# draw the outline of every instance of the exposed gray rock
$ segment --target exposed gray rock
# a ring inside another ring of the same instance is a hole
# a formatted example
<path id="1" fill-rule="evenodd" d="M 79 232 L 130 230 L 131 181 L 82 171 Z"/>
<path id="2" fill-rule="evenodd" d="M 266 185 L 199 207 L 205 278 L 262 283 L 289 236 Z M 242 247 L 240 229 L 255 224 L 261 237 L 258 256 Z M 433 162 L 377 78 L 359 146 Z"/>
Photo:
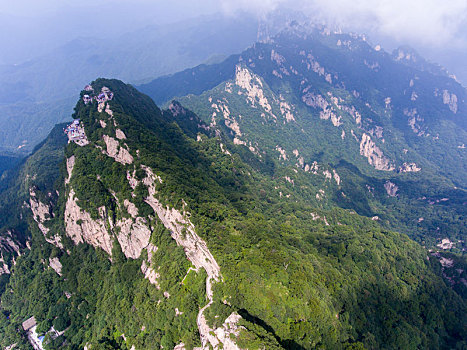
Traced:
<path id="1" fill-rule="evenodd" d="M 404 162 L 402 166 L 399 167 L 398 171 L 401 172 L 418 172 L 422 169 L 419 167 L 414 163 L 408 163 Z"/>
<path id="2" fill-rule="evenodd" d="M 116 129 L 116 137 L 121 140 L 122 140 L 126 139 L 126 135 L 124 133 L 121 129 Z"/>
<path id="3" fill-rule="evenodd" d="M 157 252 L 158 248 L 151 244 L 150 243 L 147 247 L 148 261 L 147 259 L 147 263 L 144 259 L 141 266 L 141 270 L 144 275 L 146 279 L 148 279 L 150 283 L 155 284 L 156 288 L 160 290 L 160 286 L 158 280 L 159 276 L 161 275 L 157 272 L 151 267 L 152 259 L 153 254 Z"/>
<path id="4" fill-rule="evenodd" d="M 458 100 L 456 95 L 453 93 L 449 93 L 449 91 L 445 90 L 443 90 L 443 103 L 447 105 L 448 105 L 449 109 L 455 114 L 457 113 L 458 106 L 457 105 Z"/>
<path id="5" fill-rule="evenodd" d="M 368 159 L 368 163 L 373 166 L 376 170 L 390 171 L 394 170 L 394 166 L 390 162 L 390 161 L 376 145 L 368 134 L 364 133 L 362 136 L 362 139 L 360 143 L 360 154 L 364 156 Z"/>
<path id="6" fill-rule="evenodd" d="M 30 190 L 30 208 L 33 214 L 33 218 L 36 222 L 40 230 L 43 234 L 47 242 L 48 242 L 62 249 L 63 249 L 63 245 L 61 242 L 61 237 L 57 235 L 52 236 L 54 237 L 49 237 L 49 233 L 50 229 L 43 224 L 50 219 L 52 215 L 52 212 L 50 206 L 41 202 L 40 200 L 36 198 L 36 195 L 32 187 Z"/>
<path id="7" fill-rule="evenodd" d="M 392 181 L 387 181 L 384 186 L 384 187 L 386 191 L 389 196 L 393 197 L 397 196 L 398 186 L 391 182 Z"/>
<path id="8" fill-rule="evenodd" d="M 453 248 L 455 244 L 448 238 L 444 238 L 439 244 L 437 244 L 438 247 L 444 250 L 448 250 Z"/>
<path id="9" fill-rule="evenodd" d="M 68 175 L 66 179 L 65 180 L 65 184 L 69 184 L 72 175 L 72 171 L 74 167 L 75 161 L 75 156 L 73 155 L 68 158 L 67 157 L 66 163 L 67 173 Z"/>
<path id="10" fill-rule="evenodd" d="M 151 235 L 151 231 L 148 226 L 146 219 L 140 217 L 135 218 L 137 219 L 130 218 L 117 221 L 116 226 L 120 228 L 117 238 L 121 247 L 122 251 L 126 257 L 136 259 L 141 255 L 142 250 L 148 246 Z"/>
<path id="11" fill-rule="evenodd" d="M 49 258 L 49 266 L 60 276 L 62 276 L 62 265 L 58 258 L 56 257 L 54 258 Z"/>
<path id="12" fill-rule="evenodd" d="M 85 242 L 94 246 L 102 249 L 111 255 L 112 247 L 112 239 L 106 227 L 107 213 L 105 207 L 100 207 L 99 210 L 100 218 L 96 220 L 92 219 L 91 215 L 87 212 L 81 209 L 77 203 L 74 190 L 70 189 L 69 195 L 65 207 L 65 226 L 67 235 L 72 239 L 75 244 L 83 243 Z"/>
<path id="13" fill-rule="evenodd" d="M 4 259 L 3 254 L 1 254 L 0 259 L 0 264 L 1 262 L 0 269 L 0 275 L 5 274 L 10 274 L 10 270 L 8 265 L 6 263 Z"/>
<path id="14" fill-rule="evenodd" d="M 145 200 L 152 208 L 164 225 L 171 233 L 172 238 L 181 246 L 184 248 L 188 260 L 194 265 L 196 269 L 204 268 L 208 276 L 206 280 L 206 292 L 208 304 L 199 311 L 197 321 L 199 331 L 202 345 L 202 349 L 208 349 L 210 345 L 215 349 L 219 349 L 220 340 L 212 334 L 214 330 L 209 327 L 204 316 L 204 311 L 213 303 L 213 296 L 212 283 L 220 281 L 221 277 L 219 266 L 209 250 L 205 241 L 196 234 L 194 226 L 189 219 L 190 215 L 186 210 L 182 212 L 176 209 L 165 206 L 157 199 L 156 182 L 162 183 L 162 180 L 148 167 L 143 167 L 147 175 L 142 182 L 148 187 L 149 195 Z M 229 344 L 223 344 L 224 348 Z M 171 296 L 167 293 L 167 297 Z"/>
<path id="15" fill-rule="evenodd" d="M 21 256 L 21 248 L 20 243 L 16 242 L 13 237 L 13 234 L 11 230 L 7 230 L 7 231 L 1 234 L 0 235 L 0 246 L 1 250 L 11 252 L 18 256 Z"/>
<path id="16" fill-rule="evenodd" d="M 260 78 L 249 70 L 241 65 L 237 65 L 236 67 L 235 84 L 246 91 L 247 98 L 253 107 L 258 104 L 263 108 L 266 113 L 272 113 L 272 109 L 270 104 L 264 93 L 263 88 L 263 84 Z"/>
<path id="17" fill-rule="evenodd" d="M 104 135 L 103 138 L 106 144 L 107 148 L 106 154 L 122 164 L 129 164 L 133 163 L 133 158 L 129 152 L 126 146 L 120 146 L 119 141 L 107 135 Z"/>

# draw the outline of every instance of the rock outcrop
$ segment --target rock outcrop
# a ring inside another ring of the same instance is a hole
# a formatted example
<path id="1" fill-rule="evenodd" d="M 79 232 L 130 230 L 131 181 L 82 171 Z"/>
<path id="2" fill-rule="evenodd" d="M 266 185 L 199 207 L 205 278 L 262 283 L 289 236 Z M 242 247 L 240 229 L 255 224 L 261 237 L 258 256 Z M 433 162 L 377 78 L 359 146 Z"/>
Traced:
<path id="1" fill-rule="evenodd" d="M 8 265 L 5 261 L 2 253 L 0 256 L 0 276 L 4 274 L 10 274 L 10 270 Z"/>
<path id="2" fill-rule="evenodd" d="M 48 242 L 62 249 L 63 249 L 63 245 L 61 242 L 61 237 L 57 235 L 52 236 L 54 237 L 49 237 L 49 233 L 50 229 L 45 226 L 45 222 L 49 221 L 52 216 L 52 211 L 49 205 L 42 203 L 36 196 L 36 194 L 33 188 L 30 188 L 30 208 L 33 214 L 33 218 L 36 222 L 40 230 L 43 234 L 47 242 Z"/>
<path id="3" fill-rule="evenodd" d="M 131 217 L 123 217 L 115 222 L 113 218 L 108 217 L 106 208 L 102 207 L 98 208 L 99 218 L 93 219 L 90 214 L 83 210 L 78 205 L 74 190 L 70 188 L 68 198 L 65 209 L 65 225 L 67 234 L 76 244 L 86 242 L 96 247 L 100 247 L 110 255 L 111 254 L 114 231 L 117 232 L 116 237 L 121 247 L 122 251 L 127 258 L 137 259 L 141 254 L 142 250 L 148 246 L 152 232 L 146 219 L 142 217 L 138 217 L 138 208 L 126 198 L 123 202 L 124 207 Z M 72 174 L 75 158 L 73 156 L 67 159 L 67 166 L 68 176 L 65 180 L 65 184 L 69 184 Z M 118 198 L 114 195 L 117 201 L 118 203 Z M 113 140 L 118 143 L 114 138 Z"/>
<path id="4" fill-rule="evenodd" d="M 398 186 L 391 182 L 392 181 L 387 181 L 384 186 L 384 187 L 386 191 L 389 196 L 393 197 L 397 196 Z"/>
<path id="5" fill-rule="evenodd" d="M 371 138 L 368 134 L 364 133 L 361 140 L 360 145 L 360 154 L 364 156 L 368 159 L 368 163 L 378 170 L 386 171 L 390 171 L 394 170 L 394 166 L 390 162 L 388 158 L 384 156 L 383 152 L 379 149 Z"/>
<path id="6" fill-rule="evenodd" d="M 115 130 L 117 139 L 123 140 L 126 139 L 126 135 L 124 133 L 121 129 L 117 129 Z"/>
<path id="7" fill-rule="evenodd" d="M 306 55 L 306 59 L 302 61 L 307 64 L 307 69 L 314 72 L 320 76 L 324 77 L 324 80 L 330 84 L 332 84 L 332 77 L 330 73 L 326 73 L 325 68 L 320 65 L 320 64 L 314 57 L 311 53 L 308 53 L 308 55 Z M 334 75 L 334 78 L 337 78 L 337 75 Z"/>
<path id="8" fill-rule="evenodd" d="M 110 255 L 112 250 L 112 238 L 106 228 L 106 220 L 110 221 L 107 217 L 107 212 L 105 207 L 98 208 L 100 218 L 94 220 L 89 213 L 81 209 L 77 203 L 77 199 L 74 190 L 70 189 L 65 208 L 65 226 L 67 235 L 72 239 L 75 244 L 83 243 L 85 242 L 94 246 L 101 248 Z"/>
<path id="9" fill-rule="evenodd" d="M 424 122 L 424 118 L 423 118 L 417 113 L 417 109 L 416 108 L 408 109 L 407 108 L 403 110 L 404 115 L 409 116 L 408 120 L 408 124 L 413 132 L 419 136 L 423 136 L 426 132 L 426 128 L 422 125 L 422 122 Z"/>
<path id="10" fill-rule="evenodd" d="M 235 84 L 246 91 L 248 101 L 250 101 L 251 105 L 254 106 L 258 104 L 263 108 L 266 113 L 272 113 L 272 109 L 270 104 L 264 93 L 263 88 L 263 84 L 260 78 L 254 74 L 250 72 L 247 68 L 237 65 L 236 68 L 235 80 Z"/>
<path id="11" fill-rule="evenodd" d="M 150 283 L 155 285 L 157 289 L 161 290 L 160 289 L 160 286 L 158 280 L 159 276 L 161 275 L 157 272 L 151 267 L 152 259 L 153 254 L 157 252 L 158 248 L 155 246 L 151 244 L 150 243 L 147 247 L 147 251 L 148 257 L 147 261 L 143 260 L 141 267 L 141 270 L 144 275 L 145 278 L 149 280 Z"/>
<path id="12" fill-rule="evenodd" d="M 122 147 L 119 142 L 114 138 L 104 134 L 103 138 L 106 144 L 107 148 L 106 154 L 111 157 L 115 159 L 115 161 L 119 162 L 123 164 L 129 164 L 133 163 L 133 158 L 128 149 L 126 145 Z"/>
<path id="13" fill-rule="evenodd" d="M 333 169 L 333 177 L 336 182 L 337 185 L 339 186 L 341 182 L 340 176 L 339 176 L 337 172 Z"/>
<path id="14" fill-rule="evenodd" d="M 281 101 L 280 103 L 280 107 L 281 113 L 286 119 L 287 123 L 288 122 L 296 121 L 295 120 L 294 116 L 292 112 L 292 107 L 285 101 Z"/>
<path id="15" fill-rule="evenodd" d="M 206 323 L 203 314 L 201 314 L 204 322 L 202 325 L 203 329 L 203 333 L 207 334 L 207 339 L 212 347 L 213 349 L 236 350 L 240 350 L 234 339 L 239 336 L 240 332 L 244 327 L 236 325 L 241 318 L 241 316 L 234 312 L 224 321 L 224 323 L 219 328 L 215 329 L 209 327 Z M 203 344 L 202 350 L 208 348 Z"/>
<path id="16" fill-rule="evenodd" d="M 65 178 L 65 183 L 66 185 L 69 184 L 72 175 L 72 171 L 74 167 L 75 161 L 75 156 L 73 155 L 68 158 L 67 157 L 66 163 L 67 173 L 68 175 L 66 179 Z"/>
<path id="17" fill-rule="evenodd" d="M 408 163 L 404 162 L 402 166 L 399 167 L 398 172 L 418 172 L 422 169 L 419 167 L 414 163 Z"/>
<path id="18" fill-rule="evenodd" d="M 238 327 L 238 323 L 241 318 L 241 316 L 234 312 L 226 319 L 221 327 L 217 328 L 214 332 L 219 340 L 223 345 L 223 349 L 228 350 L 238 350 L 240 349 L 237 345 L 232 339 L 238 337 L 240 332 L 243 327 L 239 326 Z"/>
<path id="19" fill-rule="evenodd" d="M 116 226 L 120 228 L 117 238 L 121 247 L 122 251 L 127 258 L 131 258 L 136 259 L 141 255 L 142 250 L 148 246 L 151 235 L 151 231 L 149 227 L 146 219 L 141 217 L 137 217 L 136 219 L 131 218 L 123 219 L 117 221 Z"/>
<path id="20" fill-rule="evenodd" d="M 0 250 L 14 253 L 15 255 L 20 256 L 21 254 L 21 248 L 22 248 L 20 243 L 15 241 L 13 233 L 10 229 L 5 232 L 0 233 Z"/>
<path id="21" fill-rule="evenodd" d="M 142 181 L 148 187 L 149 195 L 145 200 L 152 208 L 166 228 L 170 231 L 177 244 L 183 247 L 188 259 L 197 268 L 205 268 L 209 278 L 219 282 L 220 276 L 220 268 L 208 248 L 205 242 L 196 234 L 194 226 L 189 219 L 189 213 L 183 213 L 175 209 L 165 206 L 155 197 L 156 193 L 155 184 L 156 178 L 152 172 L 147 172 L 147 177 Z"/>
<path id="22" fill-rule="evenodd" d="M 457 113 L 458 106 L 457 104 L 458 100 L 456 95 L 453 93 L 449 93 L 449 91 L 445 90 L 443 90 L 443 103 L 448 106 L 451 111 L 455 114 Z"/>
<path id="23" fill-rule="evenodd" d="M 287 159 L 287 155 L 286 151 L 282 148 L 280 146 L 276 145 L 276 152 L 277 150 L 280 154 L 279 159 L 283 159 L 285 162 Z"/>
<path id="24" fill-rule="evenodd" d="M 71 189 L 66 203 L 65 212 L 65 221 L 66 233 L 76 244 L 85 242 L 94 246 L 101 248 L 110 255 L 112 250 L 113 229 L 119 227 L 117 239 L 125 256 L 128 258 L 138 259 L 141 254 L 142 250 L 148 246 L 151 234 L 151 230 L 148 226 L 146 219 L 141 217 L 120 219 L 115 223 L 108 217 L 106 208 L 101 206 L 98 210 L 99 214 L 99 219 L 93 219 L 89 213 L 83 210 L 78 206 L 76 197 L 73 189 Z"/>
<path id="25" fill-rule="evenodd" d="M 444 238 L 439 244 L 437 244 L 438 247 L 444 250 L 448 250 L 453 248 L 455 244 L 448 238 Z"/>
<path id="26" fill-rule="evenodd" d="M 33 214 L 33 218 L 37 223 L 39 228 L 45 236 L 49 233 L 49 228 L 45 227 L 44 223 L 50 219 L 51 215 L 50 211 L 50 207 L 42 202 L 36 198 L 36 193 L 35 195 L 34 189 L 30 188 L 30 207 Z"/>
<path id="27" fill-rule="evenodd" d="M 302 98 L 303 102 L 307 105 L 314 108 L 320 109 L 320 119 L 326 120 L 330 119 L 334 126 L 338 127 L 343 124 L 341 121 L 342 117 L 335 114 L 333 110 L 332 106 L 324 97 L 320 95 L 316 95 L 313 93 L 307 92 Z"/>
<path id="28" fill-rule="evenodd" d="M 49 258 L 49 265 L 60 277 L 62 274 L 62 265 L 61 263 L 57 257 L 53 257 L 55 258 Z"/>

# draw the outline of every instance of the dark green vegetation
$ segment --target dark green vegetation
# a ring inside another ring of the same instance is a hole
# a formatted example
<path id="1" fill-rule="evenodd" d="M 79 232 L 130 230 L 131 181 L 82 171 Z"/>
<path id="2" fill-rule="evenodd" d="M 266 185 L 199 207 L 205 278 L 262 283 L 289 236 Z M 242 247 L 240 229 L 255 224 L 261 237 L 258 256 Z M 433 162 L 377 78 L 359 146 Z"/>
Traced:
<path id="1" fill-rule="evenodd" d="M 16 166 L 4 172 L 0 181 L 0 220 L 0 226 L 2 229 L 3 238 L 9 237 L 21 247 L 24 247 L 28 236 L 28 222 L 24 219 L 30 212 L 28 208 L 23 205 L 24 202 L 29 203 L 29 192 L 30 188 L 35 188 L 44 197 L 48 196 L 48 192 L 52 189 L 55 181 L 59 175 L 59 165 L 63 160 L 66 137 L 63 132 L 64 124 L 59 124 L 54 127 L 47 139 L 39 144 L 31 155 Z M 4 260 L 9 266 L 17 253 L 9 247 L 5 240 L 0 240 Z M 6 281 L 5 275 L 2 275 L 2 281 Z M 4 285 L 2 284 L 0 288 L 3 292 Z M 4 234 L 9 231 L 8 235 Z M 51 192 L 51 196 L 55 195 Z"/>
<path id="2" fill-rule="evenodd" d="M 128 340 L 138 348 L 157 349 L 159 343 L 167 348 L 173 347 L 175 341 L 182 339 L 187 344 L 195 345 L 199 342 L 196 324 L 191 321 L 196 318 L 199 305 L 204 303 L 204 277 L 202 273 L 189 277 L 184 285 L 180 283 L 187 269 L 183 250 L 174 243 L 163 229 L 157 228 L 153 235 L 154 242 L 165 253 L 155 263 L 162 265 L 160 272 L 164 277 L 160 279 L 161 287 L 171 292 L 171 298 L 167 299 L 140 274 L 141 259 L 127 261 L 117 244 L 114 250 L 111 264 L 106 253 L 87 245 L 70 246 L 69 255 L 46 243 L 39 231 L 32 232 L 33 244 L 31 251 L 25 256 L 18 258 L 17 265 L 8 285 L 14 293 L 5 293 L 2 299 L 2 305 L 5 315 L 9 315 L 10 320 L 2 319 L 2 345 L 16 342 L 18 338 L 16 330 L 29 315 L 35 315 L 38 322 L 38 332 L 45 333 L 53 326 L 58 331 L 66 330 L 63 336 L 45 341 L 48 349 L 78 349 L 90 342 L 97 349 L 119 348 L 129 349 L 121 335 L 123 331 Z M 50 258 L 59 257 L 63 265 L 62 277 L 42 263 L 42 258 L 46 261 Z M 175 318 L 174 307 L 183 308 L 184 314 Z"/>
<path id="3" fill-rule="evenodd" d="M 7 170 L 11 169 L 12 168 L 20 162 L 21 158 L 17 156 L 13 155 L 7 155 L 3 156 L 0 156 L 0 176 Z"/>
<path id="4" fill-rule="evenodd" d="M 30 224 L 30 210 L 22 204 L 29 201 L 29 188 L 42 189 L 44 195 L 51 189 L 59 175 L 58 168 L 63 160 L 66 136 L 62 133 L 64 125 L 56 125 L 46 140 L 40 143 L 31 155 L 17 166 L 4 172 L 0 184 L 0 225 L 1 229 L 0 244 L 2 258 L 5 264 L 11 268 L 14 261 L 18 259 L 18 247 L 22 254 L 31 235 L 31 230 L 38 229 Z M 20 326 L 22 319 L 18 318 L 18 323 L 13 321 L 8 310 L 2 307 L 1 318 L 1 335 L 2 347 L 16 343 L 19 348 L 24 349 L 29 348 L 25 335 Z M 35 262 L 30 258 L 24 265 L 17 265 L 23 270 L 14 276 L 24 276 L 23 281 L 28 284 L 34 274 L 34 270 L 29 270 Z M 11 294 L 7 288 L 10 278 L 10 274 L 1 274 L 0 279 L 0 293 Z M 19 301 L 19 305 L 30 302 L 20 293 L 19 297 L 24 298 Z M 42 243 L 45 239 L 40 235 L 38 239 Z M 36 277 L 40 279 L 44 276 L 40 274 Z M 37 240 L 32 240 L 34 246 Z M 32 308 L 34 303 L 30 303 Z"/>
<path id="5" fill-rule="evenodd" d="M 223 281 L 214 285 L 213 304 L 204 312 L 208 322 L 217 327 L 234 311 L 243 316 L 239 324 L 244 327 L 237 342 L 241 347 L 275 349 L 373 349 L 462 348 L 466 346 L 467 308 L 462 291 L 453 289 L 444 281 L 440 263 L 406 235 L 393 232 L 375 221 L 328 202 L 323 206 L 313 191 L 323 184 L 322 178 L 312 184 L 305 173 L 295 179 L 294 185 L 284 180 L 284 176 L 296 176 L 292 169 L 265 154 L 258 156 L 241 145 L 234 145 L 222 129 L 215 137 L 196 116 L 176 103 L 163 112 L 146 96 L 119 81 L 99 79 L 92 84 L 97 92 L 104 84 L 116 94 L 109 104 L 118 127 L 124 132 L 134 164 L 122 164 L 103 154 L 95 146 L 105 147 L 102 135 L 116 136 L 116 127 L 108 121 L 104 128 L 98 120 L 109 120 L 107 114 L 97 112 L 95 103 L 85 106 L 80 100 L 74 114 L 84 124 L 90 144 L 81 148 L 71 142 L 63 152 L 63 136 L 60 125 L 22 166 L 6 191 L 18 201 L 10 203 L 11 213 L 20 208 L 31 187 L 42 202 L 50 204 L 49 237 L 60 235 L 64 246 L 62 250 L 46 242 L 27 208 L 13 221 L 2 222 L 3 231 L 15 228 L 22 240 L 30 239 L 31 249 L 24 249 L 3 286 L 0 343 L 4 347 L 15 342 L 26 349 L 21 323 L 33 314 L 38 322 L 38 332 L 45 333 L 52 327 L 65 333 L 56 339 L 46 336 L 45 345 L 49 349 L 79 349 L 90 343 L 93 349 L 148 349 L 171 348 L 183 341 L 187 349 L 200 344 L 196 320 L 199 308 L 206 305 L 206 273 L 190 271 L 185 253 L 144 200 L 148 194 L 146 187 L 138 185 L 132 197 L 125 172 L 143 164 L 149 166 L 164 181 L 157 187 L 159 200 L 170 207 L 189 210 L 198 235 L 204 239 L 221 268 Z M 160 274 L 158 289 L 144 278 L 140 268 L 146 252 L 137 259 L 127 259 L 115 239 L 111 262 L 104 250 L 85 244 L 74 245 L 65 230 L 64 215 L 68 189 L 63 183 L 66 176 L 64 155 L 76 157 L 71 183 L 81 207 L 97 218 L 99 206 L 104 205 L 112 217 L 129 215 L 118 208 L 121 200 L 131 199 L 152 226 L 151 242 L 158 247 L 151 264 Z M 62 277 L 49 267 L 49 258 L 60 258 Z M 343 162 L 338 170 L 343 178 L 345 166 L 354 173 L 356 168 Z M 138 170 L 135 176 L 141 180 L 145 175 Z M 176 317 L 175 307 L 184 313 Z M 2 216 L 8 208 L 2 205 Z M 350 198 L 358 204 L 356 195 Z"/>
<path id="6" fill-rule="evenodd" d="M 354 210 L 361 215 L 378 218 L 383 227 L 405 233 L 428 247 L 433 247 L 444 237 L 456 242 L 455 251 L 461 254 L 467 235 L 465 220 L 467 213 L 467 153 L 464 147 L 467 142 L 467 95 L 465 89 L 438 67 L 429 64 L 406 48 L 402 59 L 374 49 L 361 37 L 345 34 L 324 34 L 316 30 L 305 34 L 295 27 L 276 36 L 271 43 L 258 43 L 242 53 L 236 62 L 233 57 L 216 66 L 193 68 L 139 87 L 161 104 L 175 98 L 207 123 L 215 123 L 229 138 L 245 144 L 243 152 L 256 159 L 248 147 L 261 156 L 259 163 L 277 179 L 287 177 L 294 181 L 287 193 L 304 198 L 317 207 L 328 209 L 334 206 Z M 198 83 L 197 76 L 208 70 L 217 70 L 219 66 L 233 76 L 212 88 Z M 362 153 L 369 146 L 376 147 L 371 157 L 378 158 L 388 171 L 376 170 Z M 170 97 L 158 88 L 162 84 L 183 86 Z M 324 170 L 333 175 L 332 169 L 340 176 L 340 183 L 325 177 Z M 416 164 L 419 172 L 403 172 L 404 164 Z M 389 180 L 398 190 L 389 196 L 385 187 Z M 304 171 L 308 163 L 310 169 L 315 161 L 320 170 Z M 288 110 L 293 116 L 294 120 L 286 119 Z M 362 142 L 364 136 L 372 142 Z M 283 157 L 278 147 L 286 152 Z"/>

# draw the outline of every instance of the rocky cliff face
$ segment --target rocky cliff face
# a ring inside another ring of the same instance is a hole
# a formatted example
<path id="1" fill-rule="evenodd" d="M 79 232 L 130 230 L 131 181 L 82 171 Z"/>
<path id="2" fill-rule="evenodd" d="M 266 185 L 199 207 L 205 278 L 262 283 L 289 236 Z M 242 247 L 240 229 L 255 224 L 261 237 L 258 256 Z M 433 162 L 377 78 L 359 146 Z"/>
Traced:
<path id="1" fill-rule="evenodd" d="M 414 163 L 410 163 L 404 162 L 402 166 L 399 167 L 398 171 L 401 172 L 417 172 L 421 170 L 421 168 L 417 166 L 418 165 Z"/>
<path id="2" fill-rule="evenodd" d="M 451 111 L 455 114 L 457 113 L 458 106 L 457 104 L 458 100 L 456 95 L 453 93 L 449 93 L 449 91 L 447 90 L 443 90 L 443 103 L 448 106 Z"/>
<path id="3" fill-rule="evenodd" d="M 126 257 L 135 259 L 140 257 L 142 250 L 148 247 L 151 234 L 152 233 L 145 218 L 138 217 L 136 218 L 130 218 L 117 221 L 116 226 L 119 228 L 117 238 L 124 254 Z"/>
<path id="4" fill-rule="evenodd" d="M 148 244 L 147 248 L 146 246 L 148 257 L 147 261 L 143 260 L 141 267 L 141 270 L 144 275 L 145 278 L 149 280 L 150 283 L 155 285 L 157 289 L 161 288 L 159 284 L 158 279 L 160 276 L 160 274 L 154 270 L 155 269 L 151 267 L 152 259 L 153 254 L 157 252 L 158 248 L 152 244 Z"/>
<path id="5" fill-rule="evenodd" d="M 83 243 L 85 242 L 94 246 L 101 248 L 110 255 L 112 250 L 112 238 L 107 230 L 107 225 L 111 225 L 111 219 L 107 215 L 107 211 L 105 207 L 98 208 L 99 216 L 100 216 L 97 220 L 93 219 L 89 213 L 81 209 L 77 202 L 74 190 L 70 188 L 65 210 L 65 226 L 67 234 L 76 244 Z"/>
<path id="6" fill-rule="evenodd" d="M 46 222 L 50 220 L 52 216 L 52 209 L 50 205 L 42 203 L 36 196 L 36 193 L 32 187 L 29 192 L 30 196 L 30 200 L 29 202 L 33 217 L 37 224 L 40 230 L 44 235 L 46 241 L 60 248 L 63 248 L 63 244 L 61 242 L 61 237 L 57 235 L 50 236 L 49 233 L 50 229 L 46 226 Z"/>
<path id="7" fill-rule="evenodd" d="M 102 249 L 111 255 L 112 249 L 112 244 L 114 233 L 119 232 L 115 235 L 126 257 L 136 259 L 141 255 L 142 250 L 148 246 L 151 232 L 146 219 L 142 217 L 138 217 L 138 212 L 134 204 L 127 200 L 123 201 L 126 209 L 131 216 L 130 218 L 123 218 L 116 221 L 108 215 L 107 209 L 103 207 L 98 208 L 99 218 L 93 219 L 89 213 L 79 207 L 74 190 L 70 188 L 65 210 L 65 225 L 67 234 L 76 244 L 85 242 L 94 246 Z M 68 170 L 68 178 L 64 181 L 69 184 L 73 169 L 71 157 L 67 160 Z"/>
<path id="8" fill-rule="evenodd" d="M 146 175 L 142 182 L 148 187 L 149 195 L 145 200 L 152 208 L 166 228 L 171 232 L 172 238 L 176 241 L 178 245 L 184 248 L 187 258 L 195 267 L 195 272 L 202 268 L 205 270 L 208 276 L 206 280 L 206 295 L 208 300 L 208 304 L 199 310 L 197 322 L 202 344 L 202 349 L 207 349 L 211 346 L 215 349 L 230 349 L 234 350 L 239 349 L 230 335 L 238 336 L 239 331 L 236 325 L 239 318 L 238 314 L 227 318 L 223 327 L 216 330 L 212 329 L 208 324 L 204 315 L 205 310 L 210 307 L 213 301 L 213 291 L 212 287 L 213 283 L 220 282 L 222 278 L 219 266 L 212 254 L 209 250 L 206 243 L 196 234 L 195 227 L 189 219 L 190 215 L 188 212 L 183 212 L 163 205 L 157 198 L 156 183 L 162 183 L 161 179 L 155 175 L 149 167 L 144 167 Z M 152 283 L 157 285 L 158 274 L 149 268 L 144 261 L 142 268 L 146 276 Z"/>
<path id="9" fill-rule="evenodd" d="M 364 156 L 368 159 L 368 163 L 375 167 L 375 169 L 380 170 L 387 171 L 391 171 L 395 169 L 388 158 L 384 156 L 383 152 L 379 149 L 369 135 L 364 133 L 361 140 L 360 145 L 360 154 Z"/>
<path id="10" fill-rule="evenodd" d="M 103 138 L 107 147 L 106 154 L 122 164 L 130 164 L 133 162 L 133 158 L 128 150 L 128 146 L 124 144 L 121 146 L 119 141 L 107 135 L 104 135 Z M 117 129 L 118 131 L 118 135 L 124 140 L 124 135 L 121 130 Z"/>
<path id="11" fill-rule="evenodd" d="M 246 68 L 240 65 L 236 66 L 235 84 L 245 91 L 248 100 L 253 107 L 257 104 L 263 108 L 265 112 L 271 114 L 275 119 L 275 117 L 272 113 L 272 109 L 270 104 L 264 92 L 263 88 L 263 84 L 259 76 L 256 75 Z"/>
<path id="12" fill-rule="evenodd" d="M 22 244 L 14 240 L 11 230 L 7 230 L 9 231 L 3 232 L 0 236 L 0 247 L 2 251 L 12 252 L 13 253 L 18 256 L 22 255 L 21 254 L 21 249 L 23 249 Z"/>
<path id="13" fill-rule="evenodd" d="M 194 225 L 189 221 L 189 213 L 183 213 L 178 210 L 163 205 L 156 197 L 157 192 L 155 188 L 155 182 L 161 181 L 152 171 L 149 167 L 144 167 L 147 175 L 142 182 L 148 187 L 149 195 L 145 200 L 152 208 L 166 228 L 170 231 L 177 244 L 184 248 L 188 258 L 197 269 L 204 268 L 208 275 L 207 285 L 209 286 L 212 282 L 220 280 L 220 268 L 208 248 L 205 242 L 196 234 Z M 211 296 L 211 288 L 207 288 L 208 297 Z"/>

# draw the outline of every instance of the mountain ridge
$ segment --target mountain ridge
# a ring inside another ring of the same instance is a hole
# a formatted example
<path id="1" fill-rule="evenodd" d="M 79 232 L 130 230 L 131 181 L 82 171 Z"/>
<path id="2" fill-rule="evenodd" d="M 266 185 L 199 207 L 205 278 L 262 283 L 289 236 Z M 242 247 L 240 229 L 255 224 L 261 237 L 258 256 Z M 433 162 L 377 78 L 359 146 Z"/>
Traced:
<path id="1" fill-rule="evenodd" d="M 225 70 L 236 70 L 235 77 L 199 94 L 175 94 L 182 105 L 192 110 L 213 127 L 221 129 L 236 143 L 257 154 L 267 155 L 306 173 L 317 175 L 317 167 L 329 167 L 320 171 L 320 176 L 332 178 L 334 169 L 340 176 L 344 192 L 335 191 L 330 202 L 355 210 L 363 215 L 380 217 L 394 229 L 410 234 L 424 244 L 435 246 L 445 234 L 456 232 L 450 239 L 464 240 L 465 228 L 459 220 L 465 213 L 465 153 L 462 145 L 467 136 L 465 129 L 465 89 L 448 77 L 439 78 L 393 61 L 390 54 L 371 48 L 365 40 L 356 36 L 317 32 L 307 33 L 292 31 L 280 34 L 268 43 L 259 43 L 242 53 L 238 63 L 228 61 Z M 187 79 L 197 74 L 195 68 L 171 76 L 174 82 Z M 452 95 L 446 90 L 452 86 L 457 86 L 459 96 L 457 108 L 450 105 Z M 140 87 L 157 101 L 163 101 L 148 85 Z M 433 221 L 429 224 L 425 221 L 426 204 Z M 404 214 L 394 217 L 394 213 L 400 212 L 399 206 L 405 207 Z M 457 229 L 448 230 L 446 220 Z M 298 175 L 291 173 L 286 176 L 292 179 Z M 412 215 L 405 217 L 406 208 Z M 309 179 L 304 181 L 308 184 L 316 180 Z M 446 83 L 445 88 L 435 84 Z M 398 72 L 389 76 L 392 69 Z M 344 178 L 339 169 L 346 172 Z M 316 197 L 322 197 L 317 189 Z"/>

